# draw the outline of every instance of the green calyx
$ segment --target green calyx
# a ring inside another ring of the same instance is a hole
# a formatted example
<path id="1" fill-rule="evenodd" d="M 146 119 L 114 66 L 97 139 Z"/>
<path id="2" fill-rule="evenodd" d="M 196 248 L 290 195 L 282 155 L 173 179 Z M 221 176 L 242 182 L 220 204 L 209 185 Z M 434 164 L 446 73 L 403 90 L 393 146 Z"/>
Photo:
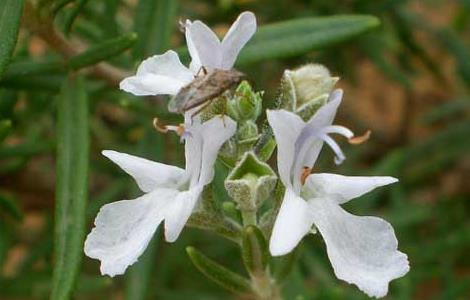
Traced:
<path id="1" fill-rule="evenodd" d="M 254 92 L 250 84 L 246 81 L 242 81 L 239 85 L 235 91 L 234 96 L 228 101 L 227 106 L 227 112 L 229 116 L 233 119 L 237 121 L 245 121 L 249 120 L 254 121 L 258 118 L 261 113 L 262 109 L 262 92 Z"/>
<path id="2" fill-rule="evenodd" d="M 246 152 L 227 178 L 225 182 L 225 187 L 228 193 L 238 205 L 241 211 L 255 211 L 260 207 L 263 202 L 271 193 L 275 186 L 277 179 L 276 175 L 269 165 L 259 160 L 253 152 Z"/>
<path id="3" fill-rule="evenodd" d="M 280 107 L 287 110 L 294 112 L 300 116 L 305 120 L 308 120 L 327 100 L 329 95 L 340 78 L 331 76 L 329 70 L 325 67 L 318 64 L 308 64 L 306 65 L 294 70 L 286 70 L 283 75 L 281 86 Z"/>

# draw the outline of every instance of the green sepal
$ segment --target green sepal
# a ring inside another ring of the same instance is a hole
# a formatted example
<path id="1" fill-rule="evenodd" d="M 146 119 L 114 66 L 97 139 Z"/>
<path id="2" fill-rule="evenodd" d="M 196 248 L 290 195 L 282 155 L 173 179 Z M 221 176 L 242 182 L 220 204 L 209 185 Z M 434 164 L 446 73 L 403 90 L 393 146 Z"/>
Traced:
<path id="1" fill-rule="evenodd" d="M 246 278 L 242 276 L 231 271 L 225 267 L 221 265 L 210 259 L 200 252 L 193 247 L 187 247 L 186 251 L 190 259 L 197 269 L 207 277 L 224 288 L 232 292 L 240 294 L 248 294 L 252 291 L 250 281 Z"/>
<path id="2" fill-rule="evenodd" d="M 246 227 L 243 231 L 242 240 L 242 257 L 246 268 L 252 276 L 256 276 L 266 271 L 270 258 L 267 242 L 263 234 L 256 226 L 251 225 Z"/>
<path id="3" fill-rule="evenodd" d="M 327 102 L 329 95 L 340 78 L 331 76 L 329 70 L 324 66 L 317 64 L 308 64 L 293 70 L 286 70 L 283 75 L 281 82 L 281 92 L 278 101 L 281 108 L 295 113 L 301 116 L 304 121 L 308 121 L 319 108 Z"/>
<path id="4" fill-rule="evenodd" d="M 312 100 L 298 108 L 295 112 L 298 115 L 306 122 L 317 112 L 319 108 L 326 104 L 329 97 L 329 95 L 328 94 L 324 94 Z"/>
<path id="5" fill-rule="evenodd" d="M 261 205 L 266 198 L 268 198 L 275 186 L 278 178 L 269 165 L 259 160 L 253 152 L 246 152 L 228 176 L 225 182 L 225 187 L 228 193 L 239 206 L 240 210 L 249 211 L 256 211 Z"/>
<path id="6" fill-rule="evenodd" d="M 242 216 L 240 212 L 236 207 L 236 205 L 234 202 L 230 201 L 226 201 L 222 204 L 222 208 L 225 215 L 239 224 L 243 223 L 242 222 Z"/>

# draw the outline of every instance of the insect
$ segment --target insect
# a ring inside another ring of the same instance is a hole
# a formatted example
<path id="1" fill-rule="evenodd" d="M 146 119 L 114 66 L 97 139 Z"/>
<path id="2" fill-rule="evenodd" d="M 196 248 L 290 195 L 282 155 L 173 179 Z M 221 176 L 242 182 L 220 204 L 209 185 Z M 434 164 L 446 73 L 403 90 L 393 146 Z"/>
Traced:
<path id="1" fill-rule="evenodd" d="M 211 100 L 219 96 L 226 91 L 241 82 L 246 75 L 234 69 L 228 70 L 215 69 L 208 72 L 204 69 L 202 69 L 204 74 L 197 77 L 190 83 L 183 87 L 171 100 L 168 105 L 169 112 L 179 113 L 183 113 L 188 110 L 199 106 L 206 103 L 209 104 Z M 198 110 L 195 114 L 199 112 Z"/>

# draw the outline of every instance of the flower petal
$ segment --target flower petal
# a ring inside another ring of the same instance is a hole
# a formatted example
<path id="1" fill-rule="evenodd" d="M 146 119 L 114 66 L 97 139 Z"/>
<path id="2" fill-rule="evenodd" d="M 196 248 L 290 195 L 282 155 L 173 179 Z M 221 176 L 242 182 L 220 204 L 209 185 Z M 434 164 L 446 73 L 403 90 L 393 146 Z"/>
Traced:
<path id="1" fill-rule="evenodd" d="M 310 130 L 322 128 L 331 125 L 336 115 L 337 110 L 342 101 L 343 91 L 340 89 L 335 89 L 330 95 L 327 103 L 318 109 L 318 110 L 311 118 L 307 123 L 307 127 L 306 130 Z"/>
<path id="2" fill-rule="evenodd" d="M 166 211 L 165 216 L 165 235 L 166 241 L 170 242 L 174 242 L 179 236 L 181 232 L 189 218 L 196 204 L 203 189 L 203 186 L 199 185 L 194 187 L 187 191 L 179 192 L 176 198 L 170 205 Z"/>
<path id="3" fill-rule="evenodd" d="M 120 84 L 120 89 L 138 96 L 161 95 L 175 95 L 187 83 L 170 77 L 151 74 L 146 74 L 139 76 L 132 76 L 124 79 Z"/>
<path id="4" fill-rule="evenodd" d="M 185 149 L 186 165 L 186 170 L 190 178 L 190 185 L 193 186 L 197 184 L 204 186 L 212 181 L 214 173 L 214 164 L 221 146 L 231 137 L 235 134 L 237 124 L 230 118 L 226 116 L 216 116 L 211 119 L 201 124 L 199 118 L 195 118 L 192 123 L 186 127 Z"/>
<path id="5" fill-rule="evenodd" d="M 294 193 L 292 189 L 287 188 L 280 210 L 275 222 L 270 240 L 269 250 L 273 256 L 278 256 L 286 254 L 293 250 L 304 236 L 309 232 L 312 226 L 313 222 L 308 203 Z"/>
<path id="6" fill-rule="evenodd" d="M 277 144 L 277 161 L 279 174 L 281 179 L 285 186 L 290 186 L 292 182 L 291 179 L 291 169 L 293 165 L 295 157 L 295 144 L 305 124 L 301 118 L 295 114 L 284 110 L 267 110 L 267 117 L 269 124 L 273 131 Z"/>
<path id="7" fill-rule="evenodd" d="M 227 116 L 219 117 L 221 116 L 214 116 L 211 120 L 204 122 L 200 128 L 203 139 L 202 157 L 199 184 L 206 185 L 212 181 L 214 174 L 214 164 L 217 158 L 218 153 L 223 144 L 234 135 L 237 127 L 237 123 Z"/>
<path id="8" fill-rule="evenodd" d="M 193 59 L 197 57 L 201 65 L 202 66 L 214 69 L 220 68 L 222 56 L 221 44 L 218 38 L 212 30 L 206 25 L 200 21 L 195 21 L 186 26 L 186 38 L 189 42 L 188 47 L 190 44 L 190 49 L 188 49 L 194 53 L 190 53 Z"/>
<path id="9" fill-rule="evenodd" d="M 95 220 L 95 227 L 87 237 L 84 248 L 85 254 L 90 257 L 101 261 L 101 274 L 112 276 L 123 274 L 128 267 L 137 261 L 138 257 L 143 253 L 161 221 L 163 221 L 165 206 L 175 198 L 178 191 L 167 189 L 159 189 L 133 200 L 124 200 L 108 204 L 102 207 Z"/>
<path id="10" fill-rule="evenodd" d="M 316 112 L 302 129 L 295 142 L 295 150 L 293 156 L 295 160 L 291 169 L 292 175 L 295 176 L 293 181 L 294 189 L 299 193 L 301 184 L 298 177 L 304 167 L 312 168 L 317 159 L 325 141 L 332 141 L 331 146 L 337 146 L 337 144 L 323 132 L 325 128 L 329 127 L 333 121 L 338 107 L 341 102 L 342 94 L 342 90 L 338 89 L 331 93 L 328 103 L 324 105 Z M 336 149 L 335 154 L 342 154 L 341 150 Z"/>
<path id="11" fill-rule="evenodd" d="M 134 178 L 140 189 L 144 192 L 150 192 L 157 188 L 177 188 L 181 183 L 185 175 L 185 170 L 173 166 L 151 161 L 146 159 L 119 152 L 108 150 L 106 150 L 101 153 L 107 157 L 123 169 L 123 170 Z"/>
<path id="12" fill-rule="evenodd" d="M 388 185 L 399 181 L 395 178 L 386 176 L 346 176 L 334 174 L 322 173 L 318 173 L 316 174 L 312 174 L 307 178 L 305 186 L 308 189 L 310 194 L 321 197 L 326 196 L 333 198 L 340 204 L 344 203 L 350 200 L 369 192 L 378 187 Z"/>
<path id="13" fill-rule="evenodd" d="M 355 216 L 342 209 L 336 201 L 324 198 L 319 198 L 308 201 L 313 215 L 314 223 L 322 235 L 326 243 L 328 256 L 333 267 L 336 276 L 346 282 L 354 284 L 371 297 L 382 297 L 387 294 L 389 282 L 406 274 L 409 270 L 409 263 L 405 254 L 397 250 L 398 243 L 391 225 L 384 220 L 376 217 L 369 217 Z"/>
<path id="14" fill-rule="evenodd" d="M 198 52 L 197 51 L 194 45 L 194 43 L 191 36 L 189 28 L 190 27 L 192 23 L 190 20 L 186 20 L 185 27 L 185 34 L 186 42 L 190 56 L 191 56 L 190 70 L 196 75 L 200 71 L 201 67 L 201 63 Z"/>
<path id="15" fill-rule="evenodd" d="M 235 22 L 234 22 L 222 41 L 222 57 L 221 64 L 220 68 L 228 70 L 232 68 L 240 51 L 248 41 L 249 41 L 256 31 L 257 24 L 255 15 L 251 12 L 242 12 L 239 16 Z"/>
<path id="16" fill-rule="evenodd" d="M 192 72 L 181 63 L 176 52 L 169 50 L 163 54 L 150 57 L 143 61 L 138 68 L 136 75 L 124 79 L 120 84 L 121 89 L 139 96 L 144 95 L 171 94 L 171 95 L 175 94 L 185 85 L 192 81 L 194 77 Z"/>

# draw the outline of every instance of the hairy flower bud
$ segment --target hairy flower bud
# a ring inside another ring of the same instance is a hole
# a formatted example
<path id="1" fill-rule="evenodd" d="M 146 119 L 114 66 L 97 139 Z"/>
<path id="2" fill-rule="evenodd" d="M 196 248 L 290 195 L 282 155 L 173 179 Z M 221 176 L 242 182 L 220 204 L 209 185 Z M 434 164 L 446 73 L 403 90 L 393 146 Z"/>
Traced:
<path id="1" fill-rule="evenodd" d="M 324 66 L 317 64 L 308 64 L 297 69 L 285 71 L 282 80 L 282 89 L 280 102 L 281 108 L 294 112 L 299 115 L 305 120 L 310 118 L 322 105 L 326 103 L 328 97 L 339 78 L 331 76 L 329 70 Z"/>
<path id="2" fill-rule="evenodd" d="M 253 152 L 246 152 L 242 158 L 226 179 L 225 183 L 225 187 L 228 193 L 239 206 L 241 210 L 253 211 L 260 207 L 265 199 L 267 199 L 274 188 L 277 180 L 275 172 L 271 169 L 269 165 L 259 160 Z"/>
<path id="3" fill-rule="evenodd" d="M 228 101 L 227 105 L 227 109 L 228 115 L 232 118 L 237 121 L 244 121 L 248 120 L 255 121 L 261 113 L 262 109 L 262 92 L 254 92 L 251 86 L 247 81 L 242 81 L 239 85 L 236 90 L 233 97 Z"/>

